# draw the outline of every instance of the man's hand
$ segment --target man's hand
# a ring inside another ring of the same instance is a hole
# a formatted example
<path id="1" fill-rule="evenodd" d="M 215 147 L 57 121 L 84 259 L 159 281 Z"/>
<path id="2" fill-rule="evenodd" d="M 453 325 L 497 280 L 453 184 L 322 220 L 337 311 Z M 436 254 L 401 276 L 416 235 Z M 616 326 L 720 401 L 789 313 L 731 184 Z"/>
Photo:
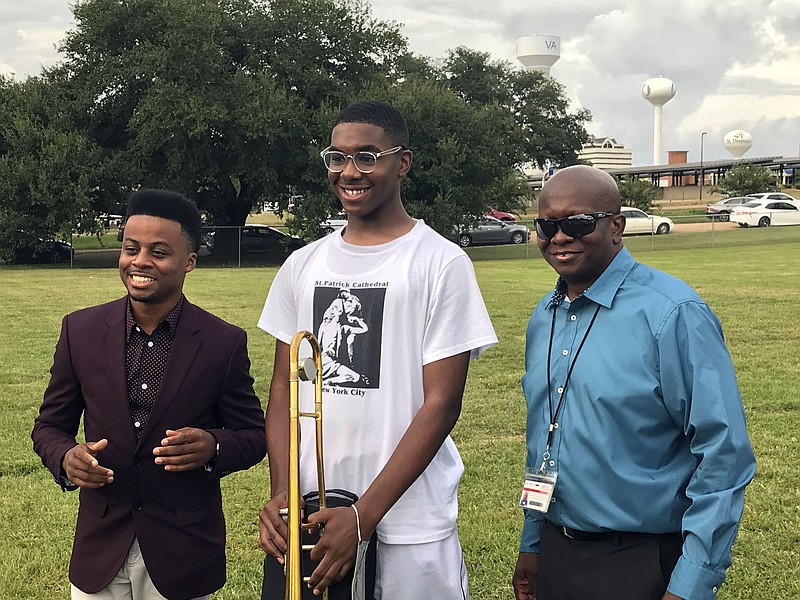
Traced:
<path id="1" fill-rule="evenodd" d="M 280 564 L 284 564 L 284 556 L 287 550 L 288 528 L 279 511 L 288 508 L 288 496 L 287 492 L 281 492 L 272 497 L 259 513 L 259 547 L 266 553 L 274 557 Z M 301 519 L 302 517 L 302 497 L 301 499 Z"/>
<path id="2" fill-rule="evenodd" d="M 62 460 L 62 466 L 69 481 L 82 488 L 91 489 L 96 489 L 113 482 L 114 478 L 113 471 L 99 465 L 96 455 L 108 445 L 108 440 L 104 438 L 95 442 L 88 442 L 77 445 L 67 451 Z"/>
<path id="3" fill-rule="evenodd" d="M 537 583 L 539 555 L 534 553 L 524 553 L 520 552 L 518 557 L 512 581 L 516 600 L 535 600 Z"/>
<path id="4" fill-rule="evenodd" d="M 349 507 L 337 507 L 318 511 L 310 515 L 308 519 L 309 523 L 319 523 L 325 528 L 320 534 L 319 541 L 311 552 L 311 558 L 319 563 L 309 579 L 309 584 L 315 595 L 321 595 L 323 590 L 333 583 L 342 579 L 354 565 L 358 543 L 358 532 L 355 512 Z"/>
<path id="5" fill-rule="evenodd" d="M 164 466 L 164 470 L 172 472 L 182 472 L 204 467 L 216 454 L 216 440 L 212 434 L 202 429 L 194 428 L 182 428 L 177 430 L 166 430 L 166 437 L 161 442 L 161 446 L 154 448 L 153 453 L 156 457 L 155 464 Z"/>

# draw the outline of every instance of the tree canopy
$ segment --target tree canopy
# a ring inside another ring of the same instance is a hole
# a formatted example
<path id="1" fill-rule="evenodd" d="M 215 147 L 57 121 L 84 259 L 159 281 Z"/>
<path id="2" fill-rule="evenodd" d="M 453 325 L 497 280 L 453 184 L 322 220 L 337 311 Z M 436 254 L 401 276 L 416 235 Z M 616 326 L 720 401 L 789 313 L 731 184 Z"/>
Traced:
<path id="1" fill-rule="evenodd" d="M 570 112 L 562 86 L 550 79 L 490 60 L 490 55 L 458 47 L 439 63 L 410 53 L 397 23 L 375 20 L 365 0 L 79 0 L 73 8 L 76 24 L 60 45 L 65 60 L 24 83 L 2 80 L 0 130 L 0 228 L 55 232 L 98 230 L 96 214 L 120 213 L 130 192 L 140 186 L 170 188 L 193 198 L 211 221 L 219 225 L 242 225 L 249 214 L 269 205 L 286 212 L 292 200 L 290 228 L 304 236 L 319 234 L 318 224 L 340 207 L 329 189 L 318 152 L 328 144 L 333 117 L 350 102 L 374 97 L 395 104 L 408 119 L 416 162 L 402 190 L 409 212 L 442 231 L 481 213 L 489 205 L 513 210 L 526 190 L 518 168 L 526 162 L 573 164 L 586 134 L 587 111 Z"/>
<path id="2" fill-rule="evenodd" d="M 634 207 L 647 212 L 654 204 L 655 199 L 658 194 L 658 188 L 649 181 L 637 178 L 617 181 L 620 194 L 622 206 L 627 206 Z"/>
<path id="3" fill-rule="evenodd" d="M 760 165 L 746 164 L 740 164 L 732 167 L 730 171 L 712 187 L 712 192 L 722 194 L 726 197 L 743 196 L 750 194 L 777 190 L 777 177 L 769 168 Z"/>

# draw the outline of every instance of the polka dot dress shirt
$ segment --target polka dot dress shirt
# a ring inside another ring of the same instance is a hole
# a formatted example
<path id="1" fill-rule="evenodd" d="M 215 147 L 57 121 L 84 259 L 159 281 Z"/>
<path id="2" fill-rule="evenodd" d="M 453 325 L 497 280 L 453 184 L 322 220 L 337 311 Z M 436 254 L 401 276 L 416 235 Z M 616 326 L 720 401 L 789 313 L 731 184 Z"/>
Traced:
<path id="1" fill-rule="evenodd" d="M 139 439 L 147 421 L 162 380 L 169 355 L 172 341 L 179 318 L 184 299 L 183 295 L 176 305 L 154 331 L 149 335 L 135 322 L 129 299 L 126 312 L 126 375 L 130 414 L 135 435 Z"/>

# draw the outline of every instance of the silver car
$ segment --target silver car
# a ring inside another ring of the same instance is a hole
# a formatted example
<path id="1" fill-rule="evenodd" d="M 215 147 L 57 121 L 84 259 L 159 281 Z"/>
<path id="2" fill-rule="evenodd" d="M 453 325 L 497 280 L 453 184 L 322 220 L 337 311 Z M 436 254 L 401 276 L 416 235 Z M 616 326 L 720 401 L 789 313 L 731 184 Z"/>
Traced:
<path id="1" fill-rule="evenodd" d="M 456 231 L 446 237 L 463 247 L 467 247 L 475 245 L 516 244 L 528 243 L 530 237 L 530 233 L 526 226 L 510 222 L 505 222 L 489 216 L 482 216 L 473 228 Z"/>
<path id="2" fill-rule="evenodd" d="M 718 202 L 712 204 L 708 204 L 706 210 L 706 215 L 708 218 L 724 222 L 729 221 L 730 214 L 734 208 L 753 200 L 753 198 L 745 196 L 738 196 L 724 199 Z"/>

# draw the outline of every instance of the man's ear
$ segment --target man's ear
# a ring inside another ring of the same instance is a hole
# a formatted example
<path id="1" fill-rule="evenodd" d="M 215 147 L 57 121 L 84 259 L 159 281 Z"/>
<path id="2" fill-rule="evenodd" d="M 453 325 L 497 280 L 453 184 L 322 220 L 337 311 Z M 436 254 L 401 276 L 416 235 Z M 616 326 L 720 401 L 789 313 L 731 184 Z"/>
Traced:
<path id="1" fill-rule="evenodd" d="M 622 241 L 622 236 L 624 232 L 626 221 L 626 217 L 622 214 L 618 214 L 611 217 L 612 221 L 612 240 L 614 245 L 619 245 Z"/>
<path id="2" fill-rule="evenodd" d="M 185 273 L 188 273 L 194 270 L 196 266 L 197 254 L 191 251 L 188 258 L 185 270 Z"/>
<path id="3" fill-rule="evenodd" d="M 411 150 L 406 149 L 401 151 L 401 155 L 398 170 L 398 177 L 401 178 L 405 177 L 408 173 L 411 167 L 413 160 L 413 154 Z"/>

